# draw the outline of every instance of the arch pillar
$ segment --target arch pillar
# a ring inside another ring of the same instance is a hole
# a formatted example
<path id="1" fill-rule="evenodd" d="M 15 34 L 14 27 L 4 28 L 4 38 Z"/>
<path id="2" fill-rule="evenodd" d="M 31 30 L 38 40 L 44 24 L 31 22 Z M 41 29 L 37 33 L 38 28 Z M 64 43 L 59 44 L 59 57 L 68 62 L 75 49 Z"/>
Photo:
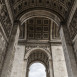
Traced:
<path id="1" fill-rule="evenodd" d="M 59 30 L 62 43 L 64 54 L 67 68 L 68 76 L 69 77 L 77 77 L 77 66 L 74 52 L 71 39 L 69 35 L 69 33 L 68 29 L 66 25 L 61 25 L 60 30 Z"/>
<path id="2" fill-rule="evenodd" d="M 49 65 L 50 77 L 53 77 L 53 69 L 52 60 L 50 58 L 49 63 Z"/>
<path id="3" fill-rule="evenodd" d="M 24 70 L 23 68 L 25 75 L 24 73 L 24 77 L 27 77 L 28 72 L 27 71 L 27 64 L 28 60 L 26 58 L 24 61 Z"/>
<path id="4" fill-rule="evenodd" d="M 26 77 L 29 77 L 29 71 L 30 71 L 28 67 L 26 74 Z"/>
<path id="5" fill-rule="evenodd" d="M 27 22 L 25 22 L 25 40 L 27 40 Z"/>
<path id="6" fill-rule="evenodd" d="M 50 30 L 50 42 L 52 39 L 52 31 L 53 21 L 51 21 Z"/>
<path id="7" fill-rule="evenodd" d="M 12 33 L 11 31 L 11 36 L 9 40 L 9 43 L 7 49 L 7 53 L 6 54 L 4 63 L 1 77 L 10 77 L 11 75 L 11 74 L 13 63 L 15 53 L 18 41 L 19 35 L 20 30 L 19 29 L 20 22 L 18 21 L 16 21 L 13 26 Z"/>

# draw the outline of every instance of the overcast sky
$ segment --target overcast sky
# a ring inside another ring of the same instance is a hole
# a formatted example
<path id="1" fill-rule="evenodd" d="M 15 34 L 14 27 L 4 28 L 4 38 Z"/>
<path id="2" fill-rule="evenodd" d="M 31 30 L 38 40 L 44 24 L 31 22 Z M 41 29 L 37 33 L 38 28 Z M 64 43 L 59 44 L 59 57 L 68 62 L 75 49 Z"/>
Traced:
<path id="1" fill-rule="evenodd" d="M 46 77 L 46 74 L 44 65 L 40 63 L 35 63 L 31 65 L 29 69 L 30 69 L 29 76 L 30 77 Z"/>

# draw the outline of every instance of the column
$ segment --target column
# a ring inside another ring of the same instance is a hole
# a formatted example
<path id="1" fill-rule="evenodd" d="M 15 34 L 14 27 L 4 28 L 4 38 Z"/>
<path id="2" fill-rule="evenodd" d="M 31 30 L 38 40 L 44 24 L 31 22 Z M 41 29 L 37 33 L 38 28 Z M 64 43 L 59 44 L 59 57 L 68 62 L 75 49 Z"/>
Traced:
<path id="1" fill-rule="evenodd" d="M 25 40 L 27 40 L 27 22 L 25 22 Z"/>
<path id="2" fill-rule="evenodd" d="M 23 77 L 27 77 L 28 72 L 27 71 L 27 60 L 28 59 L 24 60 L 23 69 L 23 75 L 24 73 Z"/>
<path id="3" fill-rule="evenodd" d="M 48 74 L 47 69 L 45 69 L 46 77 L 48 77 L 47 74 L 47 72 Z"/>
<path id="4" fill-rule="evenodd" d="M 53 71 L 52 60 L 49 60 L 49 65 L 50 77 L 53 77 Z"/>
<path id="5" fill-rule="evenodd" d="M 29 77 L 29 71 L 30 71 L 28 67 L 26 70 L 26 77 Z"/>
<path id="6" fill-rule="evenodd" d="M 50 73 L 49 69 L 46 69 L 46 77 L 50 77 Z"/>
<path id="7" fill-rule="evenodd" d="M 52 39 L 52 31 L 53 21 L 51 21 L 50 30 L 50 42 Z"/>
<path id="8" fill-rule="evenodd" d="M 54 74 L 53 69 L 53 63 L 51 59 L 49 61 L 49 71 L 50 77 L 54 77 L 54 75 L 53 72 Z M 53 20 L 51 20 L 50 31 L 50 42 L 53 40 L 52 33 Z M 50 44 L 51 44 L 52 43 L 50 43 Z M 51 50 L 52 50 L 52 49 L 51 48 Z M 51 52 L 52 54 L 52 51 Z"/>
<path id="9" fill-rule="evenodd" d="M 53 70 L 54 77 L 68 77 L 66 66 L 65 59 L 64 60 L 64 55 L 62 47 L 62 45 L 57 44 L 53 44 L 55 45 L 52 45 L 52 56 L 53 64 L 53 68 L 54 72 Z"/>
<path id="10" fill-rule="evenodd" d="M 25 72 L 26 68 L 25 70 L 26 64 L 24 59 L 25 47 L 24 45 L 17 45 L 17 47 L 15 53 L 14 59 L 13 62 L 13 66 L 12 64 L 13 68 L 12 66 L 11 76 L 9 77 L 25 77 Z"/>
<path id="11" fill-rule="evenodd" d="M 18 43 L 19 33 L 20 30 L 19 29 L 20 22 L 16 21 L 14 24 L 11 34 L 8 46 L 7 51 L 5 58 L 4 64 L 1 77 L 10 77 L 12 69 L 14 57 L 16 49 L 17 43 Z"/>
<path id="12" fill-rule="evenodd" d="M 69 32 L 66 25 L 62 25 L 60 28 L 60 35 L 62 43 L 64 53 L 65 57 L 66 65 L 67 67 L 68 77 L 77 77 L 77 66 L 74 52 L 72 45 L 72 42 L 69 35 Z"/>

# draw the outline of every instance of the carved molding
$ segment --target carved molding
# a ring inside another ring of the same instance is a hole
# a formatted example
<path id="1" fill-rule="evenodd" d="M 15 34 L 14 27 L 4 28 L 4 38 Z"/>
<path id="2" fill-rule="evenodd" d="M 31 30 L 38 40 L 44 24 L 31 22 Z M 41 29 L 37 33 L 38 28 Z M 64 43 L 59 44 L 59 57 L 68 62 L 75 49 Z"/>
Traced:
<path id="1" fill-rule="evenodd" d="M 70 35 L 72 40 L 73 40 L 77 33 L 77 8 L 76 10 L 73 17 L 71 22 L 68 28 L 69 28 Z"/>
<path id="2" fill-rule="evenodd" d="M 0 21 L 5 32 L 7 36 L 8 37 L 9 37 L 11 32 L 12 26 L 8 13 L 5 3 L 1 2 L 0 3 Z"/>
<path id="3" fill-rule="evenodd" d="M 33 44 L 27 44 L 25 45 L 25 49 L 26 53 L 32 49 L 35 48 L 39 49 L 37 48 L 41 48 L 49 52 L 50 52 L 50 45 L 48 44 L 41 44 L 37 43 L 39 44 L 35 44 L 31 43 Z"/>
<path id="4" fill-rule="evenodd" d="M 16 0 L 12 0 L 11 2 L 10 0 L 10 4 L 12 4 L 14 10 L 14 14 L 16 18 L 21 12 L 23 14 L 25 10 L 26 12 L 34 9 L 40 9 L 45 10 L 43 9 L 48 10 L 54 12 L 56 14 L 61 15 L 59 16 L 65 18 L 63 19 L 67 18 L 68 13 L 69 13 L 74 1 L 75 0 L 40 0 L 42 1 L 38 0 L 18 0 L 20 1 Z"/>

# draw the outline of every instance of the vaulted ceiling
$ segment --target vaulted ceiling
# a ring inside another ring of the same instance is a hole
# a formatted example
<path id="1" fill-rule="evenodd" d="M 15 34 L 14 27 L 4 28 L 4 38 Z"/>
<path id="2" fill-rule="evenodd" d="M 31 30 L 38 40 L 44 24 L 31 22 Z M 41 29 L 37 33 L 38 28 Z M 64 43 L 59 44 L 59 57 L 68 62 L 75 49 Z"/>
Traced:
<path id="1" fill-rule="evenodd" d="M 47 10 L 54 13 L 59 16 L 59 17 L 63 19 L 67 19 L 67 18 L 69 14 L 71 9 L 74 2 L 74 0 L 9 0 L 10 4 L 12 8 L 13 13 L 15 18 L 21 15 L 22 15 L 27 12 L 33 10 L 38 9 L 39 11 L 39 9 L 43 10 Z"/>
<path id="2" fill-rule="evenodd" d="M 7 0 L 11 3 L 10 4 L 12 10 L 13 16 L 15 19 L 14 20 L 20 17 L 24 14 L 30 11 L 37 10 L 46 10 L 53 13 L 59 17 L 60 17 L 62 21 L 63 18 L 63 22 L 65 19 L 67 22 L 69 15 L 69 14 L 71 10 L 75 0 Z M 5 0 L 1 0 L 0 3 L 0 7 L 1 5 L 0 10 L 0 20 L 2 25 L 7 37 L 9 37 L 11 33 L 12 27 L 13 26 L 10 19 L 9 13 L 8 10 L 9 12 L 8 7 L 7 9 L 5 2 L 6 4 Z M 76 21 L 77 17 L 75 12 L 75 15 L 74 15 L 71 23 L 69 27 L 69 30 L 72 35 L 71 37 L 73 40 L 73 36 L 75 36 L 77 32 L 76 29 L 77 29 L 76 26 L 77 22 Z M 73 27 L 74 26 L 76 27 Z"/>
<path id="3" fill-rule="evenodd" d="M 24 24 L 20 26 L 20 39 L 24 39 L 25 41 L 25 36 L 27 40 L 50 40 L 50 34 L 53 40 L 54 39 L 59 39 L 58 27 L 56 23 L 47 18 L 41 17 L 36 17 L 32 18 L 28 20 L 24 23 L 22 23 Z M 27 37 L 26 34 L 25 33 L 27 33 Z M 51 22 L 52 22 L 52 23 L 51 24 Z M 27 29 L 27 30 L 26 31 L 26 29 Z"/>

